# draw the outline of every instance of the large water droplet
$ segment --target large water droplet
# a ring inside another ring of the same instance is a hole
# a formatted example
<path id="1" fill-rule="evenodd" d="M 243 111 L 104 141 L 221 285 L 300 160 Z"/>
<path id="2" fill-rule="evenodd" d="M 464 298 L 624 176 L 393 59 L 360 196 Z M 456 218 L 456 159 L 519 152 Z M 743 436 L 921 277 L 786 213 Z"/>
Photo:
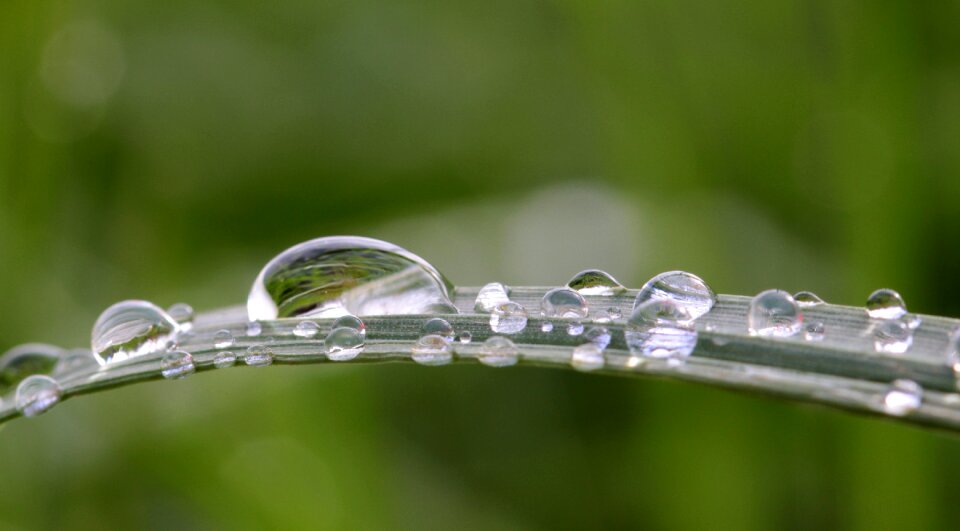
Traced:
<path id="1" fill-rule="evenodd" d="M 479 362 L 485 365 L 493 367 L 503 367 L 515 365 L 518 361 L 518 350 L 516 346 L 510 339 L 500 336 L 492 336 L 485 341 L 480 347 L 477 358 Z"/>
<path id="2" fill-rule="evenodd" d="M 605 296 L 614 295 L 625 290 L 624 286 L 608 273 L 604 271 L 595 269 L 588 269 L 578 273 L 568 282 L 567 286 L 582 295 L 591 296 Z"/>
<path id="3" fill-rule="evenodd" d="M 583 296 L 571 289 L 567 288 L 555 288 L 546 292 L 541 301 L 541 311 L 543 316 L 549 318 L 583 318 L 587 316 L 588 312 L 588 306 Z"/>
<path id="4" fill-rule="evenodd" d="M 789 293 L 781 290 L 767 290 L 754 297 L 751 301 L 748 312 L 748 330 L 753 335 L 768 337 L 789 337 L 795 335 L 803 328 L 803 315 L 797 303 Z"/>
<path id="5" fill-rule="evenodd" d="M 476 312 L 481 313 L 489 313 L 496 307 L 502 304 L 509 302 L 509 290 L 504 284 L 493 282 L 485 285 L 479 290 L 474 307 Z"/>
<path id="6" fill-rule="evenodd" d="M 645 358 L 676 360 L 684 360 L 690 355 L 696 346 L 698 335 L 688 311 L 671 299 L 651 298 L 635 309 L 628 321 L 624 334 L 627 345 L 632 354 Z"/>
<path id="7" fill-rule="evenodd" d="M 55 346 L 37 343 L 20 345 L 6 352 L 0 359 L 0 396 L 5 395 L 10 391 L 16 388 L 19 383 L 31 375 L 48 375 L 52 373 L 63 355 L 63 350 Z"/>
<path id="8" fill-rule="evenodd" d="M 512 302 L 508 302 L 496 306 L 492 311 L 490 317 L 490 326 L 493 331 L 497 333 L 508 334 L 514 334 L 520 332 L 526 327 L 528 319 L 526 311 L 522 305 Z"/>
<path id="9" fill-rule="evenodd" d="M 363 336 L 357 329 L 346 327 L 334 328 L 326 337 L 325 344 L 328 359 L 335 361 L 348 361 L 357 357 L 364 347 L 365 342 Z"/>
<path id="10" fill-rule="evenodd" d="M 903 416 L 916 410 L 921 406 L 923 397 L 923 390 L 921 386 L 912 380 L 901 379 L 893 382 L 884 395 L 882 400 L 884 411 L 890 415 Z"/>
<path id="11" fill-rule="evenodd" d="M 870 317 L 876 319 L 897 319 L 903 317 L 907 312 L 906 306 L 900 294 L 893 290 L 889 289 L 881 289 L 872 293 L 868 298 L 866 305 L 867 312 Z"/>
<path id="12" fill-rule="evenodd" d="M 93 328 L 92 337 L 92 349 L 101 364 L 121 361 L 134 356 L 139 356 L 166 349 L 173 345 L 178 328 L 177 324 L 171 317 L 158 307 L 146 301 L 124 301 L 111 306 L 100 315 Z"/>
<path id="13" fill-rule="evenodd" d="M 447 338 L 443 336 L 435 334 L 428 334 L 418 339 L 411 350 L 411 356 L 414 361 L 420 364 L 430 366 L 436 366 L 448 364 L 452 361 L 453 355 L 452 348 Z"/>
<path id="14" fill-rule="evenodd" d="M 62 392 L 57 382 L 49 376 L 41 375 L 32 375 L 21 381 L 17 388 L 15 400 L 17 410 L 26 417 L 34 417 L 47 411 L 60 401 Z"/>
<path id="15" fill-rule="evenodd" d="M 604 367 L 605 363 L 604 352 L 597 344 L 589 342 L 580 345 L 574 348 L 571 357 L 571 366 L 577 370 L 586 372 L 598 370 Z"/>
<path id="16" fill-rule="evenodd" d="M 669 300 L 673 302 L 694 320 L 709 312 L 717 301 L 716 295 L 702 279 L 693 274 L 681 271 L 672 271 L 658 275 L 649 281 L 642 287 L 635 300 L 633 308 L 635 310 L 642 304 L 650 300 Z"/>
<path id="17" fill-rule="evenodd" d="M 248 347 L 243 358 L 246 365 L 256 367 L 268 366 L 272 364 L 274 355 L 272 350 L 268 345 L 260 344 Z"/>
<path id="18" fill-rule="evenodd" d="M 428 320 L 427 320 L 421 328 L 421 334 L 425 336 L 428 335 L 437 335 L 443 337 L 446 341 L 451 342 L 455 339 L 455 332 L 453 327 L 447 320 L 440 318 L 433 318 Z"/>
<path id="19" fill-rule="evenodd" d="M 910 325 L 910 318 L 905 315 L 900 318 L 876 320 L 872 326 L 875 351 L 894 354 L 902 354 L 908 351 L 913 342 L 914 330 Z"/>
<path id="20" fill-rule="evenodd" d="M 793 296 L 795 301 L 801 308 L 814 307 L 822 304 L 825 302 L 819 296 L 809 291 L 800 291 Z"/>
<path id="21" fill-rule="evenodd" d="M 267 264 L 256 280 L 248 298 L 248 312 L 250 320 L 265 320 L 290 317 L 334 317 L 347 314 L 368 315 L 458 313 L 449 298 L 450 284 L 439 272 L 423 259 L 395 245 L 374 239 L 348 236 L 338 236 L 315 239 L 295 246 L 281 253 Z"/>
<path id="22" fill-rule="evenodd" d="M 181 379 L 194 373 L 196 371 L 192 355 L 186 351 L 178 350 L 174 350 L 164 354 L 161 359 L 161 373 L 164 378 L 169 379 Z"/>

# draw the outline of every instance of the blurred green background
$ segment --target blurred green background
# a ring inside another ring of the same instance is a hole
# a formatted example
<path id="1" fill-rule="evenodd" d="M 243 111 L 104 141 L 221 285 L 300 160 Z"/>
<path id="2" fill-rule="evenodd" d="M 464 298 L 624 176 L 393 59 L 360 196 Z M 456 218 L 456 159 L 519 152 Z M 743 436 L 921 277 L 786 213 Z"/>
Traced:
<path id="1" fill-rule="evenodd" d="M 133 2 L 5 0 L 0 7 L 0 350 L 28 340 L 82 346 L 99 311 L 119 299 L 146 298 L 164 306 L 184 300 L 201 310 L 242 302 L 261 264 L 292 243 L 323 235 L 358 234 L 388 239 L 427 258 L 456 283 L 560 284 L 581 268 L 603 267 L 634 288 L 664 269 L 686 269 L 702 276 L 720 293 L 752 294 L 771 287 L 812 290 L 834 302 L 860 305 L 875 287 L 896 287 L 914 311 L 960 316 L 960 217 L 960 6 L 959 2 L 701 1 L 274 2 L 216 1 Z M 389 366 L 233 369 L 179 381 L 144 384 L 69 401 L 39 419 L 15 421 L 0 432 L 0 529 L 821 529 L 955 529 L 960 513 L 960 438 L 834 411 L 668 381 L 619 379 L 545 370 Z"/>

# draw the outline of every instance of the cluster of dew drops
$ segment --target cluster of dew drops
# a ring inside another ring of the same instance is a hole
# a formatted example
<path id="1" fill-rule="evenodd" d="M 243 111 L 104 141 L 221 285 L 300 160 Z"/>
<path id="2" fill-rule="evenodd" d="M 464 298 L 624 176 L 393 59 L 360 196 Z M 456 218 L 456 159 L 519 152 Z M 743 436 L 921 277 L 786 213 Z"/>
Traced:
<path id="1" fill-rule="evenodd" d="M 275 354 L 270 341 L 255 341 L 264 331 L 260 321 L 294 316 L 299 319 L 291 334 L 303 340 L 317 339 L 323 330 L 313 318 L 335 318 L 322 341 L 325 357 L 331 361 L 351 361 L 365 349 L 367 325 L 358 315 L 401 315 L 457 313 L 444 278 L 428 262 L 392 244 L 360 237 L 331 237 L 309 241 L 282 252 L 261 271 L 248 300 L 249 321 L 243 331 L 219 330 L 212 335 L 214 369 L 228 368 L 240 362 L 254 368 L 273 364 Z M 614 337 L 606 323 L 622 322 L 623 340 L 630 354 L 625 366 L 632 369 L 648 363 L 683 366 L 698 342 L 697 320 L 711 311 L 718 299 L 706 282 L 689 272 L 673 271 L 655 276 L 640 289 L 629 312 L 611 304 L 593 310 L 587 302 L 625 293 L 626 287 L 602 270 L 586 270 L 575 275 L 565 286 L 547 290 L 539 302 L 539 336 L 564 333 L 574 343 L 568 363 L 580 372 L 603 369 L 607 362 L 605 352 Z M 0 406 L 12 402 L 23 416 L 37 416 L 57 404 L 62 396 L 62 384 L 78 374 L 85 375 L 150 354 L 159 356 L 160 375 L 168 379 L 181 379 L 197 371 L 193 356 L 179 345 L 193 333 L 194 310 L 187 304 L 177 304 L 165 310 L 147 301 L 123 301 L 105 310 L 93 326 L 91 348 L 66 351 L 49 345 L 29 344 L 13 348 L 0 358 Z M 794 294 L 772 289 L 754 296 L 750 303 L 745 324 L 750 335 L 771 339 L 796 338 L 811 342 L 821 342 L 829 332 L 823 322 L 805 319 L 803 311 L 825 303 L 810 291 Z M 489 315 L 489 329 L 493 334 L 474 349 L 476 361 L 491 367 L 505 367 L 517 364 L 522 350 L 509 338 L 528 330 L 528 308 L 511 298 L 511 288 L 495 281 L 478 290 L 473 312 Z M 865 307 L 876 352 L 901 355 L 910 349 L 920 317 L 908 313 L 900 294 L 883 288 L 871 294 Z M 414 362 L 431 367 L 453 362 L 457 343 L 468 346 L 474 338 L 470 330 L 457 331 L 445 317 L 426 317 L 409 354 Z M 896 380 L 878 398 L 884 412 L 903 416 L 920 407 L 924 390 L 912 380 Z M 960 330 L 951 338 L 947 363 L 960 372 Z M 296 278 L 299 292 L 274 290 L 271 281 Z M 297 307 L 298 296 L 324 293 L 309 306 Z M 370 261 L 376 262 L 382 277 L 369 277 Z M 237 335 L 243 335 L 251 346 L 237 350 Z M 339 279 L 340 289 L 330 289 L 331 279 Z M 391 288 L 377 291 L 378 281 Z M 362 297 L 356 294 L 357 285 L 365 289 Z"/>

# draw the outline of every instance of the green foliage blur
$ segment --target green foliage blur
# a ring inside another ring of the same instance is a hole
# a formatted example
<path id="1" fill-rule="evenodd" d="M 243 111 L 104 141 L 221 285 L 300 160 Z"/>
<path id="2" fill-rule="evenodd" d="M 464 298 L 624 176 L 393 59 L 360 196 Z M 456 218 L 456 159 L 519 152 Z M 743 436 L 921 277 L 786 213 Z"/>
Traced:
<path id="1" fill-rule="evenodd" d="M 100 310 L 121 299 L 144 298 L 165 306 L 185 300 L 200 310 L 242 303 L 258 270 L 275 252 L 320 235 L 357 234 L 387 239 L 429 259 L 455 283 L 561 284 L 580 268 L 603 267 L 634 288 L 659 271 L 683 268 L 703 276 L 720 293 L 752 294 L 771 287 L 812 290 L 834 303 L 859 304 L 879 286 L 899 289 L 913 311 L 960 316 L 960 148 L 960 5 L 956 2 L 703 1 L 259 2 L 205 0 L 157 2 L 4 0 L 0 16 L 0 350 L 31 340 L 82 347 Z M 960 483 L 960 439 L 872 418 L 670 381 L 600 377 L 550 370 L 385 366 L 236 368 L 174 382 L 152 382 L 68 401 L 41 418 L 15 421 L 0 432 L 0 529 L 742 529 L 956 529 Z"/>

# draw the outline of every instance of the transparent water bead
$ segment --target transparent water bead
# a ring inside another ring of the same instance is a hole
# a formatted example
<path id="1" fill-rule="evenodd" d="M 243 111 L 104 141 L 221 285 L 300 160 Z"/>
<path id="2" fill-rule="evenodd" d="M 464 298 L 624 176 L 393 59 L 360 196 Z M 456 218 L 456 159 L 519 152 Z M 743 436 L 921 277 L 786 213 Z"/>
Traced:
<path id="1" fill-rule="evenodd" d="M 588 342 L 574 348 L 571 357 L 571 366 L 577 370 L 587 372 L 598 370 L 603 368 L 605 364 L 604 350 L 594 343 Z"/>
<path id="2" fill-rule="evenodd" d="M 554 327 L 553 323 L 548 321 L 546 321 L 541 324 L 541 331 L 545 333 L 548 333 L 553 331 Z"/>
<path id="3" fill-rule="evenodd" d="M 295 326 L 293 330 L 294 335 L 301 338 L 312 338 L 319 334 L 320 327 L 315 321 L 302 321 Z"/>
<path id="4" fill-rule="evenodd" d="M 489 322 L 492 331 L 501 334 L 514 334 L 520 332 L 526 327 L 528 320 L 527 312 L 522 305 L 512 302 L 507 302 L 494 307 L 491 313 Z"/>
<path id="5" fill-rule="evenodd" d="M 246 365 L 254 367 L 260 367 L 272 365 L 274 356 L 272 349 L 267 345 L 259 344 L 261 345 L 252 345 L 245 351 L 243 359 Z"/>
<path id="6" fill-rule="evenodd" d="M 809 291 L 799 291 L 793 297 L 797 304 L 802 308 L 813 307 L 824 304 L 824 301 L 817 295 Z"/>
<path id="7" fill-rule="evenodd" d="M 804 331 L 804 338 L 808 341 L 812 341 L 814 342 L 823 340 L 825 336 L 825 325 L 819 321 L 811 322 L 806 325 Z"/>
<path id="8" fill-rule="evenodd" d="M 257 321 L 252 321 L 247 324 L 245 333 L 249 337 L 256 337 L 262 335 L 262 324 Z"/>
<path id="9" fill-rule="evenodd" d="M 455 332 L 453 327 L 447 320 L 440 318 L 432 318 L 427 320 L 421 328 L 421 334 L 425 336 L 430 335 L 436 335 L 442 337 L 448 342 L 452 342 L 455 337 Z"/>
<path id="10" fill-rule="evenodd" d="M 464 331 L 459 334 L 458 338 L 461 344 L 469 344 L 472 340 L 472 334 L 468 331 Z"/>
<path id="11" fill-rule="evenodd" d="M 781 290 L 767 290 L 754 297 L 751 301 L 748 312 L 748 327 L 750 334 L 763 337 L 789 337 L 797 334 L 803 328 L 803 315 L 798 304 L 790 294 Z"/>
<path id="12" fill-rule="evenodd" d="M 218 349 L 223 349 L 232 347 L 235 343 L 235 338 L 230 330 L 223 329 L 215 333 L 213 339 L 214 347 Z"/>
<path id="13" fill-rule="evenodd" d="M 62 392 L 58 383 L 51 377 L 43 375 L 32 375 L 21 381 L 16 390 L 15 403 L 17 410 L 26 417 L 33 417 L 41 414 L 49 410 L 61 400 Z"/>
<path id="14" fill-rule="evenodd" d="M 92 333 L 92 350 L 101 364 L 106 364 L 167 349 L 174 344 L 178 328 L 177 323 L 163 310 L 151 303 L 144 301 L 131 300 L 118 303 L 110 307 L 102 313 L 94 325 Z"/>
<path id="15" fill-rule="evenodd" d="M 479 313 L 489 313 L 496 307 L 502 304 L 509 302 L 509 289 L 503 284 L 496 282 L 485 284 L 479 291 L 474 306 L 475 311 Z"/>
<path id="16" fill-rule="evenodd" d="M 588 269 L 578 273 L 566 284 L 569 288 L 583 295 L 590 296 L 605 296 L 614 295 L 627 289 L 611 275 L 604 271 L 596 269 Z"/>
<path id="17" fill-rule="evenodd" d="M 874 347 L 877 352 L 881 352 L 895 354 L 902 354 L 908 351 L 913 342 L 914 329 L 911 325 L 911 321 L 907 315 L 897 319 L 885 319 L 876 321 L 872 326 L 872 332 L 874 343 Z"/>
<path id="18" fill-rule="evenodd" d="M 698 335 L 690 315 L 686 308 L 670 299 L 653 298 L 643 303 L 635 309 L 628 321 L 624 334 L 627 345 L 632 354 L 645 358 L 684 360 L 692 353 L 697 343 Z"/>
<path id="19" fill-rule="evenodd" d="M 583 323 L 578 321 L 574 321 L 569 323 L 567 327 L 567 331 L 568 335 L 573 336 L 577 336 L 581 335 L 584 331 L 585 327 Z"/>
<path id="20" fill-rule="evenodd" d="M 611 307 L 607 309 L 608 316 L 613 320 L 616 320 L 621 318 L 623 314 L 620 308 L 616 307 Z"/>
<path id="21" fill-rule="evenodd" d="M 350 236 L 320 238 L 302 243 L 284 251 L 268 263 L 260 273 L 251 290 L 247 306 L 250 321 L 293 317 L 335 317 L 348 314 L 369 315 L 458 313 L 448 296 L 452 286 L 439 272 L 423 259 L 395 245 L 375 239 Z"/>
<path id="22" fill-rule="evenodd" d="M 32 375 L 51 375 L 63 355 L 64 351 L 58 347 L 45 344 L 34 343 L 17 346 L 0 356 L 0 397 L 15 389 L 20 382 Z"/>
<path id="23" fill-rule="evenodd" d="M 673 271 L 660 274 L 649 281 L 642 287 L 635 300 L 633 308 L 635 310 L 642 304 L 651 300 L 669 300 L 673 302 L 694 320 L 709 312 L 716 303 L 717 299 L 716 295 L 702 279 L 695 275 L 681 271 Z"/>
<path id="24" fill-rule="evenodd" d="M 453 360 L 453 352 L 450 343 L 446 337 L 435 334 L 427 334 L 417 340 L 411 350 L 411 356 L 414 361 L 422 365 L 431 366 L 436 366 L 448 364 Z"/>
<path id="25" fill-rule="evenodd" d="M 596 344 L 602 348 L 600 349 L 605 349 L 608 347 L 612 337 L 608 328 L 601 326 L 597 327 L 592 327 L 584 333 L 583 338 L 588 341 Z"/>
<path id="26" fill-rule="evenodd" d="M 366 324 L 359 318 L 353 315 L 344 315 L 344 316 L 337 318 L 330 329 L 343 328 L 351 328 L 357 331 L 361 338 L 366 338 Z"/>
<path id="27" fill-rule="evenodd" d="M 868 298 L 866 305 L 866 310 L 869 316 L 874 319 L 898 319 L 907 314 L 907 308 L 900 294 L 893 290 L 889 289 L 879 289 L 871 294 Z"/>
<path id="28" fill-rule="evenodd" d="M 237 360 L 237 357 L 235 353 L 231 351 L 224 351 L 216 354 L 213 361 L 214 367 L 219 369 L 226 368 L 234 366 Z"/>
<path id="29" fill-rule="evenodd" d="M 957 379 L 957 386 L 960 390 L 960 328 L 958 328 L 950 336 L 946 353 L 946 359 L 947 363 L 952 369 Z"/>
<path id="30" fill-rule="evenodd" d="M 510 339 L 500 336 L 493 336 L 484 341 L 480 348 L 477 357 L 478 361 L 483 364 L 492 367 L 505 367 L 514 365 L 518 362 L 519 354 L 517 347 Z"/>
<path id="31" fill-rule="evenodd" d="M 164 354 L 161 359 L 161 373 L 164 378 L 169 379 L 179 379 L 184 378 L 194 373 L 196 369 L 194 363 L 192 355 L 186 351 L 178 350 L 174 350 Z"/>
<path id="32" fill-rule="evenodd" d="M 327 354 L 327 358 L 333 361 L 348 361 L 356 358 L 363 349 L 365 344 L 363 335 L 357 329 L 346 327 L 334 328 L 326 337 L 325 344 Z"/>
<path id="33" fill-rule="evenodd" d="M 888 414 L 896 416 L 904 416 L 916 410 L 922 405 L 923 397 L 923 390 L 921 386 L 912 380 L 901 379 L 893 382 L 884 395 L 882 399 L 883 410 Z"/>
<path id="34" fill-rule="evenodd" d="M 583 318 L 587 316 L 588 312 L 588 306 L 583 296 L 571 289 L 567 288 L 555 288 L 546 292 L 541 301 L 541 312 L 544 317 L 551 318 Z"/>
<path id="35" fill-rule="evenodd" d="M 91 374 L 99 369 L 100 365 L 90 349 L 71 349 L 63 354 L 53 370 L 52 375 L 54 379 L 61 382 L 77 376 Z"/>
<path id="36" fill-rule="evenodd" d="M 176 322 L 177 322 L 181 331 L 190 331 L 193 327 L 193 322 L 195 314 L 194 308 L 188 304 L 184 303 L 178 303 L 171 306 L 167 309 L 167 314 Z"/>

